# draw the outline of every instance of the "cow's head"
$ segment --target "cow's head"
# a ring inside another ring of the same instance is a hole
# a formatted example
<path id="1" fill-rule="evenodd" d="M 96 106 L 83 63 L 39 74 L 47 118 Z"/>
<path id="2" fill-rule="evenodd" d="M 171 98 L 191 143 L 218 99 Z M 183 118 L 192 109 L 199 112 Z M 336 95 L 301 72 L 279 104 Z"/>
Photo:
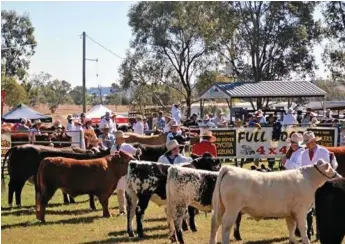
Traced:
<path id="1" fill-rule="evenodd" d="M 221 167 L 221 163 L 219 159 L 218 158 L 214 158 L 210 153 L 204 153 L 201 157 L 194 159 L 192 163 L 195 167 L 195 168 L 204 170 L 215 171 L 219 171 Z"/>
<path id="2" fill-rule="evenodd" d="M 322 159 L 320 159 L 313 165 L 316 170 L 322 175 L 326 178 L 330 179 L 335 178 L 342 178 L 342 176 L 338 173 L 337 173 L 335 169 L 333 169 L 330 163 L 326 162 Z"/>
<path id="3" fill-rule="evenodd" d="M 111 161 L 118 164 L 124 164 L 128 165 L 131 160 L 136 160 L 132 155 L 121 150 L 120 151 L 116 151 L 115 153 L 111 155 L 112 159 Z"/>

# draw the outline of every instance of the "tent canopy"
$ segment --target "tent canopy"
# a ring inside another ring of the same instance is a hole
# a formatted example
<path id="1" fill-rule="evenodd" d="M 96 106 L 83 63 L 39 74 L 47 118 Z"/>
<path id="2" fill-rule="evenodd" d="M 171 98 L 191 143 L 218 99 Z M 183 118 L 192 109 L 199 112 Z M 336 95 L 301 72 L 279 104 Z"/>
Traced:
<path id="1" fill-rule="evenodd" d="M 32 109 L 24 104 L 19 104 L 18 106 L 14 108 L 10 111 L 2 116 L 2 120 L 5 122 L 11 122 L 13 123 L 18 122 L 23 118 L 33 120 L 40 120 L 43 122 L 47 123 L 52 122 L 52 117 L 48 115 L 44 115 Z"/>
<path id="2" fill-rule="evenodd" d="M 85 114 L 86 118 L 87 118 L 91 119 L 93 123 L 99 123 L 101 119 L 105 114 L 107 112 L 112 113 L 112 110 L 111 110 L 104 106 L 100 104 L 101 105 L 96 105 L 93 107 Z M 121 115 L 117 115 L 116 118 L 116 123 L 120 125 L 123 124 L 128 124 L 128 117 L 126 117 Z"/>

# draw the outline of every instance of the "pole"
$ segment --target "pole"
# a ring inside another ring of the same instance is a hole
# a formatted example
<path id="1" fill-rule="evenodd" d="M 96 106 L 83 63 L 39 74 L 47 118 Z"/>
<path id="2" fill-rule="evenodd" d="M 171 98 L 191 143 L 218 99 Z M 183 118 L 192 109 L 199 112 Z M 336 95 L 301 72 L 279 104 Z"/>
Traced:
<path id="1" fill-rule="evenodd" d="M 85 114 L 86 110 L 86 80 L 85 73 L 86 51 L 86 34 L 84 31 L 82 35 L 83 37 L 83 51 L 82 68 L 82 73 L 83 91 L 83 111 Z"/>

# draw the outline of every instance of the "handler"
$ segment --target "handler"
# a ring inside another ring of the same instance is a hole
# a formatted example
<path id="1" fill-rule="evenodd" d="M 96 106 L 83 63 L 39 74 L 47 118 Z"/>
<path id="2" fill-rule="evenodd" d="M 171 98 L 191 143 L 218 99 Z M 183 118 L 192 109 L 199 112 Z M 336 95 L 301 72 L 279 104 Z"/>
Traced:
<path id="1" fill-rule="evenodd" d="M 192 158 L 183 156 L 180 152 L 180 150 L 184 148 L 184 145 L 182 145 L 178 144 L 177 140 L 173 139 L 166 143 L 167 151 L 166 153 L 161 156 L 158 160 L 158 162 L 168 164 L 173 164 L 171 165 L 178 164 L 192 161 Z"/>
<path id="2" fill-rule="evenodd" d="M 302 144 L 303 142 L 303 136 L 299 133 L 293 133 L 289 139 L 287 140 L 290 144 L 290 147 L 292 151 L 291 155 L 287 155 L 283 160 L 283 164 L 286 169 L 297 169 L 301 167 L 302 163 L 302 155 L 305 150 Z"/>
<path id="3" fill-rule="evenodd" d="M 140 156 L 141 154 L 141 150 L 133 147 L 132 145 L 125 143 L 125 139 L 128 138 L 122 131 L 116 131 L 115 134 L 115 143 L 117 143 L 112 146 L 111 151 L 110 151 L 112 155 L 117 151 L 123 151 L 130 154 L 134 156 Z M 119 215 L 125 215 L 125 196 L 126 180 L 125 176 L 122 176 L 118 182 L 116 187 L 118 200 L 119 204 Z"/>
<path id="4" fill-rule="evenodd" d="M 217 157 L 217 150 L 215 145 L 216 144 L 212 143 L 216 141 L 216 137 L 212 135 L 212 132 L 207 130 L 201 134 L 201 142 L 197 143 L 198 144 L 193 145 L 192 150 L 192 154 L 200 156 L 207 152 L 211 154 L 213 157 Z"/>

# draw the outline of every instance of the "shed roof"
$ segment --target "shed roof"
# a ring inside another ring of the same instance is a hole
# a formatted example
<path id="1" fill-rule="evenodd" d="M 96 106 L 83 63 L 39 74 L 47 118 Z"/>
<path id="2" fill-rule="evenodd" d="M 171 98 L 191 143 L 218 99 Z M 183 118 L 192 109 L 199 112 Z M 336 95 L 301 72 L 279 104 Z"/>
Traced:
<path id="1" fill-rule="evenodd" d="M 306 81 L 261 81 L 259 82 L 235 82 L 231 83 L 223 82 L 215 82 L 206 90 L 199 95 L 201 99 L 228 98 L 249 98 L 272 97 L 324 97 L 326 94 L 326 92 L 314 84 L 310 82 Z"/>

